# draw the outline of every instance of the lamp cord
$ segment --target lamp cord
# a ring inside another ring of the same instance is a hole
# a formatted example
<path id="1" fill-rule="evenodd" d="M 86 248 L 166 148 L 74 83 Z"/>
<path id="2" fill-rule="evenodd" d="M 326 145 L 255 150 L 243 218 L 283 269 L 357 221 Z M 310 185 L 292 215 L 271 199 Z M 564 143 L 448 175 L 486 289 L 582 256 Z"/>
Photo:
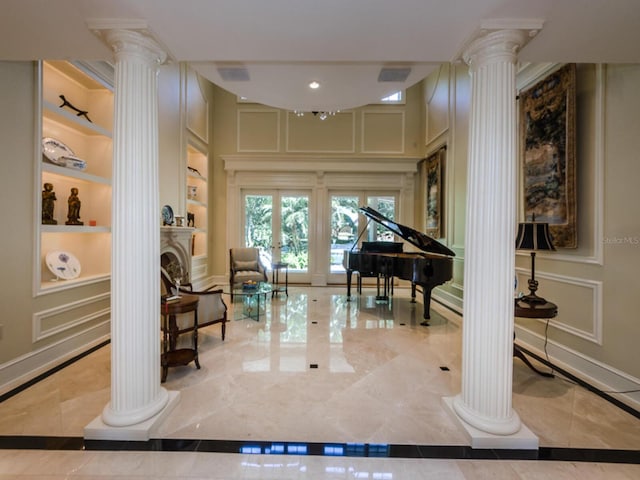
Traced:
<path id="1" fill-rule="evenodd" d="M 548 339 L 548 332 L 550 319 L 548 317 L 546 320 L 544 339 L 544 343 L 543 347 L 545 355 L 547 362 L 551 369 L 551 373 L 553 374 L 555 373 L 552 362 L 550 361 L 549 356 L 547 349 Z"/>

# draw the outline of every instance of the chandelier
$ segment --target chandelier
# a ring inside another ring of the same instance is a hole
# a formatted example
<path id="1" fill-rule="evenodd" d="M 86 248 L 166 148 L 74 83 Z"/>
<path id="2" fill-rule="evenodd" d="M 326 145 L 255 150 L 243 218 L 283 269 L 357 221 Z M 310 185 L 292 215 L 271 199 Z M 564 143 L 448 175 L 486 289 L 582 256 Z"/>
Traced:
<path id="1" fill-rule="evenodd" d="M 314 111 L 308 112 L 306 113 L 310 113 L 314 116 L 317 116 L 320 120 L 324 120 L 328 118 L 330 116 L 334 116 L 335 114 L 341 112 L 338 110 L 336 111 Z M 294 114 L 299 117 L 305 116 L 305 112 L 303 111 L 298 110 L 294 110 Z"/>

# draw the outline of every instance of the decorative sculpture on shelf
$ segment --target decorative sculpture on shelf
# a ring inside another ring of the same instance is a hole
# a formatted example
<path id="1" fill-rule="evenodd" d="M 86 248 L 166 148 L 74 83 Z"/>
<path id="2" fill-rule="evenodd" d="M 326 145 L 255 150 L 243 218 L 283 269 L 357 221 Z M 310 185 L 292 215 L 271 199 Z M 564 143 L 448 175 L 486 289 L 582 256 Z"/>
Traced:
<path id="1" fill-rule="evenodd" d="M 93 123 L 89 117 L 88 116 L 88 111 L 81 110 L 76 107 L 69 102 L 65 97 L 64 95 L 59 95 L 59 98 L 64 102 L 59 106 L 60 108 L 67 107 L 76 112 L 77 112 L 77 116 L 81 116 L 85 117 L 87 121 Z"/>
<path id="2" fill-rule="evenodd" d="M 44 188 L 42 192 L 42 224 L 49 225 L 56 225 L 57 223 L 54 217 L 54 210 L 55 202 L 57 199 L 54 191 L 53 190 L 53 184 L 49 183 L 44 183 Z"/>
<path id="3" fill-rule="evenodd" d="M 190 227 L 195 227 L 195 214 L 191 212 L 188 212 L 187 215 L 187 226 Z"/>
<path id="4" fill-rule="evenodd" d="M 71 194 L 68 198 L 68 211 L 66 225 L 84 225 L 84 223 L 78 219 L 80 219 L 80 214 L 81 202 L 78 196 L 78 188 L 73 187 L 71 190 Z"/>

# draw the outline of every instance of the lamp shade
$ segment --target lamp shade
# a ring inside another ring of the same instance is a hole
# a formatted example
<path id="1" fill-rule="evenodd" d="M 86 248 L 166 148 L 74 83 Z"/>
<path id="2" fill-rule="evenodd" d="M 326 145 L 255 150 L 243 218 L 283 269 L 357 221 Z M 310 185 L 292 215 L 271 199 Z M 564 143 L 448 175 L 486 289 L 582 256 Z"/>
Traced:
<path id="1" fill-rule="evenodd" d="M 555 250 L 551 237 L 548 223 L 530 222 L 519 223 L 517 236 L 516 239 L 516 249 L 521 250 Z"/>

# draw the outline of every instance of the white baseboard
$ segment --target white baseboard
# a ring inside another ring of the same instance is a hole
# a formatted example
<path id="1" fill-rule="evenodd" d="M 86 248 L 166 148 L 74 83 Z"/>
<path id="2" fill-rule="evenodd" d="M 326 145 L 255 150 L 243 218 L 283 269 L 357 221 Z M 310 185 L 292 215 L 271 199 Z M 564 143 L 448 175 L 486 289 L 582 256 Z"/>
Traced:
<path id="1" fill-rule="evenodd" d="M 57 342 L 16 358 L 0 366 L 0 396 L 27 383 L 42 374 L 106 341 L 110 338 L 110 321 L 105 321 L 81 332 Z"/>
<path id="2" fill-rule="evenodd" d="M 636 410 L 640 410 L 640 392 L 630 393 L 612 393 L 616 392 L 625 392 L 633 390 L 640 390 L 640 380 L 594 359 L 588 357 L 581 353 L 552 341 L 547 341 L 547 352 L 550 362 L 556 366 L 574 375 L 587 383 Z M 544 338 L 536 333 L 517 325 L 515 327 L 517 343 L 542 358 L 546 357 L 544 350 Z"/>

